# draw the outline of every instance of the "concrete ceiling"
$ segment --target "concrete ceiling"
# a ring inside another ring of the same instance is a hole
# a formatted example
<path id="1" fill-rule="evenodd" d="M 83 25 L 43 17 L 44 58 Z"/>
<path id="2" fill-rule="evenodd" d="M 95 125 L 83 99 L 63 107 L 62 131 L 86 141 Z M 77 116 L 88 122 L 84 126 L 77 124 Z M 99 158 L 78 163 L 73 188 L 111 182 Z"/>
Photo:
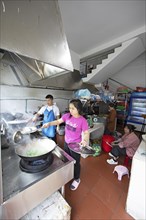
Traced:
<path id="1" fill-rule="evenodd" d="M 98 0 L 91 1 L 93 0 L 58 0 L 64 27 L 66 33 L 67 39 L 70 49 L 80 55 L 81 58 L 102 50 L 107 48 L 115 44 L 133 37 L 140 35 L 144 32 L 145 28 L 146 8 L 146 0 L 106 0 L 102 1 Z"/>

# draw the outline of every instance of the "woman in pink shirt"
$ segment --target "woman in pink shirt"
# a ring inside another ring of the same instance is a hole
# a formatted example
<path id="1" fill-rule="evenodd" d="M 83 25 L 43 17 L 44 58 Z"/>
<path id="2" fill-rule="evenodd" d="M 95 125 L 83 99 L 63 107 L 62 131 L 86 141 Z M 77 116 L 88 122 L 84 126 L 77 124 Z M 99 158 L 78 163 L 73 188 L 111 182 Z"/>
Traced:
<path id="1" fill-rule="evenodd" d="M 69 113 L 64 114 L 60 119 L 44 124 L 43 127 L 44 128 L 54 125 L 58 125 L 62 123 L 65 123 L 65 142 L 64 144 L 65 150 L 70 156 L 76 160 L 76 162 L 74 166 L 74 180 L 71 185 L 70 188 L 72 190 L 76 190 L 80 183 L 80 161 L 81 155 L 71 150 L 68 146 L 71 143 L 78 143 L 82 145 L 82 146 L 86 146 L 89 141 L 89 137 L 88 126 L 87 120 L 81 115 L 82 113 L 82 107 L 83 109 L 82 102 L 78 99 L 74 99 L 70 101 L 69 106 Z"/>
<path id="2" fill-rule="evenodd" d="M 107 160 L 107 163 L 115 165 L 115 164 L 119 164 L 118 163 L 117 159 L 122 155 L 127 155 L 127 156 L 132 158 L 134 155 L 140 143 L 140 141 L 136 134 L 134 133 L 135 127 L 134 125 L 128 124 L 126 126 L 125 124 L 124 130 L 125 134 L 118 140 L 113 142 L 112 145 L 113 147 L 110 153 L 109 154 L 110 158 L 111 156 L 112 158 Z"/>

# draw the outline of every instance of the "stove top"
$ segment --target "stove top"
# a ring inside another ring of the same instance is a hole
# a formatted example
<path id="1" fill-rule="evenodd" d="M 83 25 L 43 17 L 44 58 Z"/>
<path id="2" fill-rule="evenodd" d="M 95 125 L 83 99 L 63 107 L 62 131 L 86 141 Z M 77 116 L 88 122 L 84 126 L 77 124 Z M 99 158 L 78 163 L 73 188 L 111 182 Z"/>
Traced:
<path id="1" fill-rule="evenodd" d="M 34 172 L 30 172 L 29 168 L 32 168 L 32 164 L 27 164 L 23 161 L 19 159 L 21 158 L 15 153 L 15 147 L 17 146 L 11 146 L 7 149 L 2 149 L 2 161 L 3 189 L 3 201 L 5 201 L 11 197 L 22 191 L 28 187 L 29 187 L 35 183 L 49 175 L 70 163 L 69 159 L 67 159 L 67 155 L 63 150 L 58 147 L 61 151 L 65 153 L 66 156 L 62 157 L 66 159 L 65 160 L 61 159 L 57 156 L 53 154 L 51 160 L 53 160 L 52 163 L 48 162 L 43 163 L 43 161 L 38 161 L 34 167 Z M 39 167 L 40 171 L 36 170 L 38 169 L 37 165 L 40 166 Z M 42 162 L 42 164 L 38 163 Z"/>
<path id="2" fill-rule="evenodd" d="M 54 155 L 52 153 L 48 155 L 47 159 L 42 159 L 34 161 L 29 161 L 22 159 L 20 161 L 19 166 L 22 171 L 29 173 L 35 173 L 40 172 L 46 169 L 52 164 L 54 159 Z"/>

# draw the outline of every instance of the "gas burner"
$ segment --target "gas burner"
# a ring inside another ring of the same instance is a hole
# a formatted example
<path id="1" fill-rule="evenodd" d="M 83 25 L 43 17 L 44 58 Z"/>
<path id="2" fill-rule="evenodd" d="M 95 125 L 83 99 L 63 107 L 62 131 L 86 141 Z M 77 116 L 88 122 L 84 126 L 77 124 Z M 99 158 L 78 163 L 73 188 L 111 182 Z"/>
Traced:
<path id="1" fill-rule="evenodd" d="M 54 158 L 53 154 L 49 154 L 47 158 L 45 159 L 38 160 L 34 161 L 29 161 L 22 159 L 21 158 L 20 163 L 19 165 L 21 170 L 28 173 L 33 173 L 40 172 L 48 168 L 53 162 Z"/>

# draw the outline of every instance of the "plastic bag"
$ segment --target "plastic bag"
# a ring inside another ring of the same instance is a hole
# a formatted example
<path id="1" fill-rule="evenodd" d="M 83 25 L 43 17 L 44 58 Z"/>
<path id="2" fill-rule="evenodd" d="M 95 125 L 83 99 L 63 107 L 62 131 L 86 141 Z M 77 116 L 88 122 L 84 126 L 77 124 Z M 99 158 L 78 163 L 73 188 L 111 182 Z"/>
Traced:
<path id="1" fill-rule="evenodd" d="M 76 91 L 74 94 L 75 98 L 83 98 L 90 99 L 91 95 L 90 91 L 87 89 L 83 89 Z"/>

